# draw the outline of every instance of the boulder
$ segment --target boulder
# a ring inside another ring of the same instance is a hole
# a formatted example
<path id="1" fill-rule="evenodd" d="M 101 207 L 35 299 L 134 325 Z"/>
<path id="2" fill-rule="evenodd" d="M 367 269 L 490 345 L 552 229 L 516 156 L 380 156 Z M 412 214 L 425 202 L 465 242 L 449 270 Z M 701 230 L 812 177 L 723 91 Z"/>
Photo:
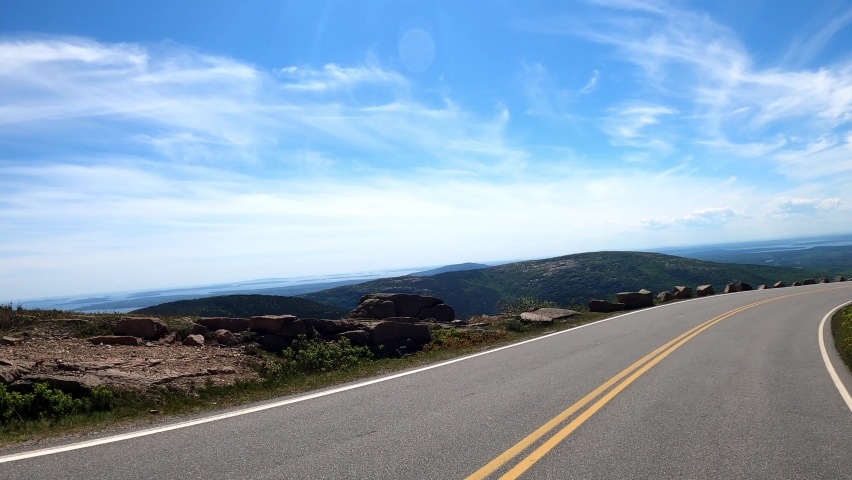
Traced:
<path id="1" fill-rule="evenodd" d="M 249 330 L 261 334 L 273 334 L 286 337 L 293 337 L 307 334 L 307 330 L 304 322 L 292 315 L 265 315 L 251 317 L 249 321 Z"/>
<path id="2" fill-rule="evenodd" d="M 214 331 L 224 329 L 236 333 L 244 331 L 249 329 L 249 320 L 245 318 L 225 317 L 202 317 L 198 319 L 197 323 L 202 325 L 210 331 Z"/>
<path id="3" fill-rule="evenodd" d="M 411 340 L 417 343 L 424 344 L 431 341 L 431 331 L 427 325 L 396 322 L 380 322 L 373 328 L 373 342 L 377 345 L 391 345 L 399 341 Z"/>
<path id="4" fill-rule="evenodd" d="M 675 298 L 673 294 L 672 293 L 667 291 L 663 291 L 658 294 L 656 298 L 657 302 L 665 302 L 670 301 Z"/>
<path id="5" fill-rule="evenodd" d="M 353 324 L 345 320 L 338 320 L 318 319 L 313 322 L 314 329 L 315 327 L 318 332 L 325 335 L 345 331 L 354 328 Z"/>
<path id="6" fill-rule="evenodd" d="M 590 300 L 587 304 L 590 312 L 594 312 L 607 313 L 624 310 L 628 307 L 623 303 L 616 303 L 605 300 L 596 299 L 594 300 Z"/>
<path id="7" fill-rule="evenodd" d="M 706 284 L 708 285 L 704 285 L 698 286 L 696 292 L 696 296 L 700 298 L 700 297 L 704 297 L 716 294 L 712 285 Z"/>
<path id="8" fill-rule="evenodd" d="M 190 346 L 204 346 L 204 336 L 197 334 L 191 334 L 186 337 L 183 341 L 183 345 Z"/>
<path id="9" fill-rule="evenodd" d="M 735 284 L 734 284 L 731 283 L 727 284 L 723 292 L 723 293 L 727 294 L 729 293 L 733 293 L 737 292 L 737 290 Z"/>
<path id="10" fill-rule="evenodd" d="M 353 345 L 364 346 L 370 344 L 372 340 L 370 333 L 364 330 L 353 330 L 349 331 L 341 332 L 335 335 L 335 339 L 338 340 L 341 338 L 345 338 L 349 340 Z"/>
<path id="11" fill-rule="evenodd" d="M 581 315 L 581 313 L 573 310 L 557 308 L 541 308 L 528 312 L 523 312 L 520 319 L 532 322 L 539 322 L 552 323 L 558 321 L 566 321 L 571 318 Z"/>
<path id="12" fill-rule="evenodd" d="M 23 376 L 30 373 L 35 364 L 31 362 L 21 361 L 13 361 L 2 359 L 0 359 L 0 383 L 7 385 L 14 382 Z"/>
<path id="13" fill-rule="evenodd" d="M 675 299 L 688 299 L 692 297 L 692 291 L 691 287 L 685 286 L 675 286 L 672 294 Z"/>
<path id="14" fill-rule="evenodd" d="M 757 290 L 761 290 L 770 289 L 773 287 L 762 284 L 758 286 Z"/>
<path id="15" fill-rule="evenodd" d="M 846 281 L 845 277 L 843 276 L 836 276 L 834 281 L 837 282 L 842 282 Z"/>
<path id="16" fill-rule="evenodd" d="M 24 341 L 24 339 L 20 337 L 4 336 L 3 336 L 1 341 L 3 345 L 10 346 L 14 346 L 22 344 Z"/>
<path id="17" fill-rule="evenodd" d="M 786 286 L 783 281 L 777 281 L 773 286 L 773 288 L 785 288 Z"/>
<path id="18" fill-rule="evenodd" d="M 744 282 L 740 282 L 736 284 L 736 288 L 738 292 L 748 291 L 752 291 L 753 287 L 749 284 Z"/>
<path id="19" fill-rule="evenodd" d="M 349 318 L 386 318 L 396 316 L 396 311 L 394 303 L 388 300 L 384 300 L 376 298 L 362 298 L 357 307 L 349 313 Z"/>
<path id="20" fill-rule="evenodd" d="M 196 335 L 200 335 L 205 336 L 209 334 L 209 329 L 205 326 L 201 324 L 197 323 L 193 323 L 189 330 L 189 334 Z"/>
<path id="21" fill-rule="evenodd" d="M 803 280 L 802 284 L 805 285 L 812 285 L 816 284 L 816 282 L 813 278 L 810 278 Z"/>
<path id="22" fill-rule="evenodd" d="M 142 345 L 143 343 L 140 339 L 134 336 L 97 336 L 88 339 L 89 342 L 94 344 L 115 345 L 138 346 Z"/>
<path id="23" fill-rule="evenodd" d="M 167 324 L 156 318 L 144 317 L 124 317 L 117 322 L 114 331 L 115 335 L 140 337 L 146 340 L 156 340 L 168 330 Z"/>
<path id="24" fill-rule="evenodd" d="M 418 317 L 422 309 L 445 303 L 440 299 L 435 297 L 401 293 L 378 293 L 376 294 L 368 294 L 361 298 L 361 303 L 368 299 L 375 299 L 385 301 L 390 301 L 394 304 L 395 312 L 393 316 Z"/>
<path id="25" fill-rule="evenodd" d="M 160 338 L 159 343 L 162 344 L 173 344 L 177 341 L 178 337 L 176 332 L 172 331 Z"/>
<path id="26" fill-rule="evenodd" d="M 101 380 L 93 375 L 74 376 L 54 375 L 26 375 L 11 385 L 12 389 L 21 393 L 27 393 L 31 392 L 34 384 L 41 383 L 47 383 L 50 388 L 58 390 L 76 397 L 81 397 L 89 395 L 92 389 L 103 384 Z"/>
<path id="27" fill-rule="evenodd" d="M 642 291 L 636 292 L 621 292 L 616 295 L 619 303 L 625 304 L 627 309 L 635 309 L 653 306 L 653 297 L 651 292 L 643 289 Z"/>
<path id="28" fill-rule="evenodd" d="M 443 323 L 450 323 L 456 319 L 453 307 L 444 303 L 439 304 L 421 309 L 416 318 L 425 319 L 433 319 L 438 322 Z"/>
<path id="29" fill-rule="evenodd" d="M 794 282 L 790 285 L 793 286 L 800 286 L 803 284 L 797 281 Z"/>
<path id="30" fill-rule="evenodd" d="M 220 345 L 229 346 L 233 346 L 238 344 L 239 342 L 237 338 L 234 333 L 228 330 L 224 329 L 219 329 L 213 333 L 213 337 Z"/>
<path id="31" fill-rule="evenodd" d="M 357 307 L 348 315 L 352 318 L 375 319 L 383 319 L 391 317 L 410 317 L 424 320 L 430 318 L 442 323 L 449 323 L 455 320 L 455 313 L 453 308 L 445 303 L 440 298 L 412 294 L 394 293 L 379 293 L 366 295 L 361 298 Z"/>
<path id="32" fill-rule="evenodd" d="M 818 281 L 819 284 L 824 284 L 831 283 L 829 279 L 824 277 L 822 279 L 821 277 Z"/>

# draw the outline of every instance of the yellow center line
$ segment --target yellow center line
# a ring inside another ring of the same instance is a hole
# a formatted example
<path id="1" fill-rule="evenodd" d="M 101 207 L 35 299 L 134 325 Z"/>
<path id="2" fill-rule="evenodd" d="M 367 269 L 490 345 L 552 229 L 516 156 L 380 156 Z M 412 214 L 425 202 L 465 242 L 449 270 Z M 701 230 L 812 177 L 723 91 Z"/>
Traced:
<path id="1" fill-rule="evenodd" d="M 464 480 L 482 480 L 498 469 L 579 410 L 617 382 L 631 373 L 658 354 L 688 335 L 702 327 L 705 324 L 700 324 L 658 348 L 622 371 L 591 392 L 580 400 L 546 423 L 477 471 L 470 475 Z"/>
<path id="2" fill-rule="evenodd" d="M 570 407 L 536 430 L 483 467 L 466 478 L 466 480 L 482 480 L 501 467 L 608 389 L 625 377 L 631 376 L 608 393 L 592 406 L 530 454 L 500 479 L 515 479 L 528 469 L 631 383 L 678 348 L 705 330 L 722 321 L 741 312 L 763 304 L 795 296 L 810 294 L 818 292 L 804 292 L 781 296 L 753 303 L 730 311 L 713 318 L 689 330 L 655 350 L 610 379 Z M 819 290 L 820 292 L 849 287 L 839 287 L 835 288 Z"/>

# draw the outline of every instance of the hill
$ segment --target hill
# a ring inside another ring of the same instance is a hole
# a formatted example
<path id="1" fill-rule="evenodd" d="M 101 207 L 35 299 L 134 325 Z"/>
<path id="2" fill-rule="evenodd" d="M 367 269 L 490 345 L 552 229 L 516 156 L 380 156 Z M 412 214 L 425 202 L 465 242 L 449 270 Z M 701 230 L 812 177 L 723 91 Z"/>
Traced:
<path id="1" fill-rule="evenodd" d="M 753 285 L 770 284 L 780 280 L 789 283 L 806 278 L 835 275 L 825 271 L 758 265 L 722 264 L 655 253 L 637 252 L 592 252 L 541 260 L 518 262 L 476 270 L 444 273 L 429 277 L 408 276 L 380 279 L 359 284 L 334 288 L 304 295 L 308 299 L 347 309 L 353 309 L 359 298 L 366 293 L 385 292 L 411 293 L 437 296 L 453 306 L 461 319 L 474 315 L 496 313 L 499 302 L 511 301 L 524 296 L 533 296 L 554 302 L 565 307 L 584 303 L 593 298 L 614 298 L 614 293 L 647 288 L 655 292 L 672 289 L 676 285 L 712 284 L 719 292 L 727 283 L 744 281 Z M 852 272 L 838 272 L 847 275 Z"/>
<path id="2" fill-rule="evenodd" d="M 467 271 L 488 268 L 488 265 L 468 262 L 466 263 L 449 265 L 425 271 L 409 274 L 412 276 L 421 276 L 419 277 L 433 276 L 438 274 L 459 271 Z"/>
<path id="3" fill-rule="evenodd" d="M 133 311 L 132 313 L 167 316 L 215 316 L 248 317 L 257 315 L 290 314 L 305 318 L 340 318 L 351 310 L 327 305 L 303 298 L 253 294 L 251 295 L 234 295 L 207 297 L 203 298 L 170 302 Z"/>

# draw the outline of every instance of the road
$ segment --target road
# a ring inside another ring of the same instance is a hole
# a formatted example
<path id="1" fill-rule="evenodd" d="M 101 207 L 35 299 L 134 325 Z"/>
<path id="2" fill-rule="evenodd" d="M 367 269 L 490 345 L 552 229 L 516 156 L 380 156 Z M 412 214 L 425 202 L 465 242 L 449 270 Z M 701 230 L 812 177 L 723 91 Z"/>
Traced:
<path id="1" fill-rule="evenodd" d="M 714 478 L 831 479 L 852 478 L 852 413 L 831 376 L 817 341 L 820 322 L 831 309 L 852 299 L 852 282 L 740 293 L 687 301 L 637 312 L 460 361 L 290 403 L 214 421 L 58 453 L 42 452 L 31 458 L 0 456 L 0 479 L 55 479 L 368 478 L 372 479 L 559 478 Z M 835 368 L 839 379 L 849 390 L 852 380 L 845 369 Z M 833 344 L 827 343 L 828 353 L 837 367 Z"/>

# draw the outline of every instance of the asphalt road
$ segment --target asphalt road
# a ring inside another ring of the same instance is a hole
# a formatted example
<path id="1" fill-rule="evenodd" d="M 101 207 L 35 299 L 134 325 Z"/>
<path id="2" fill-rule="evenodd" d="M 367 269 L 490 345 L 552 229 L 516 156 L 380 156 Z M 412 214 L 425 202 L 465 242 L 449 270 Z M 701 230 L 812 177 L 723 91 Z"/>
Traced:
<path id="1" fill-rule="evenodd" d="M 825 313 L 852 299 L 852 282 L 720 295 L 641 311 L 436 368 L 316 398 L 207 423 L 86 448 L 0 463 L 0 479 L 144 479 L 279 478 L 465 479 L 499 457 L 507 461 L 485 478 L 519 474 L 521 478 L 652 478 L 835 479 L 852 478 L 852 414 L 829 374 L 818 344 L 818 327 Z M 586 403 L 581 399 L 642 358 L 697 326 L 706 327 L 631 371 Z M 555 426 L 515 456 L 504 453 L 551 420 Z M 552 420 L 579 401 L 583 405 L 561 423 Z M 719 316 L 743 306 L 778 298 L 725 317 Z M 852 386 L 848 371 L 837 369 L 841 380 Z M 832 343 L 827 344 L 829 355 L 836 355 Z"/>

